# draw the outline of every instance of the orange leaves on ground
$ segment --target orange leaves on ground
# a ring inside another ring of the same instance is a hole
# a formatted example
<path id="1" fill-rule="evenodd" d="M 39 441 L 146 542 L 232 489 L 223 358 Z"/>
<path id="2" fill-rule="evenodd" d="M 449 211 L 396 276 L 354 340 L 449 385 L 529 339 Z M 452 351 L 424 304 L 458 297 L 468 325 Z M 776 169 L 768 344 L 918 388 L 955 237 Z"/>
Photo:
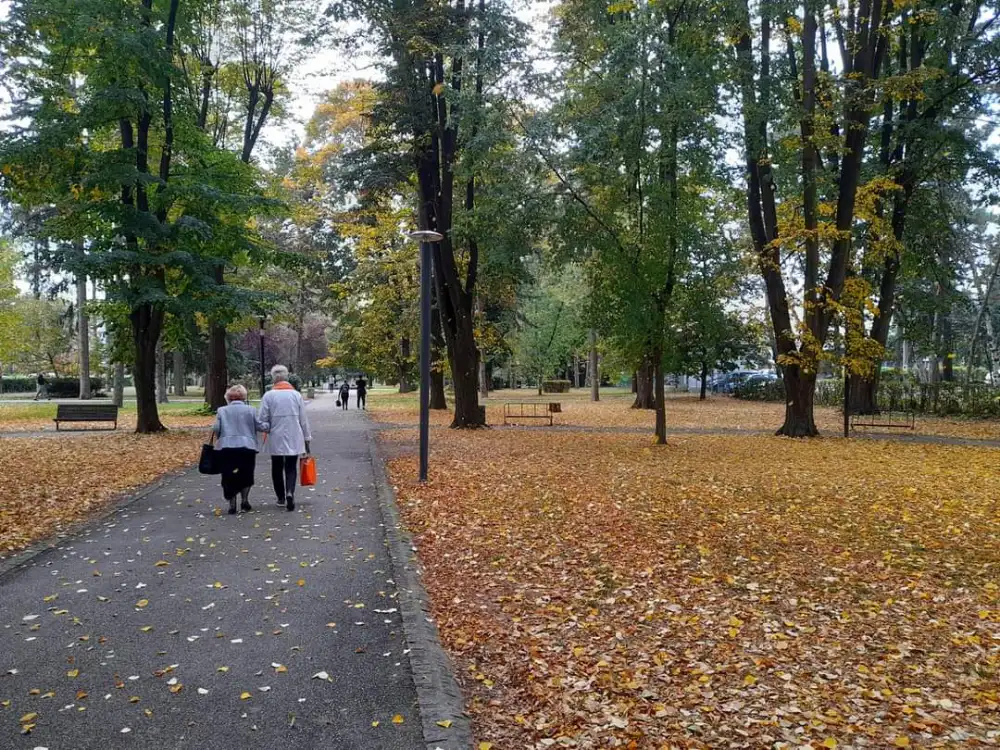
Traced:
<path id="1" fill-rule="evenodd" d="M 645 435 L 496 431 L 436 432 L 430 484 L 418 486 L 411 431 L 382 433 L 405 521 L 415 536 L 443 639 L 456 660 L 475 720 L 477 739 L 503 747 L 543 747 L 570 737 L 577 747 L 677 747 L 681 748 L 856 747 L 860 737 L 871 747 L 990 744 L 1000 731 L 1000 654 L 996 647 L 1000 617 L 1000 450 L 869 441 L 797 441 L 761 436 L 682 436 L 655 450 Z"/>
<path id="2" fill-rule="evenodd" d="M 0 438 L 0 552 L 1 557 L 55 533 L 105 507 L 118 495 L 152 482 L 163 474 L 190 464 L 197 460 L 201 436 L 187 432 L 169 432 L 164 434 L 144 436 L 126 433 L 95 435 L 79 435 L 39 438 Z"/>

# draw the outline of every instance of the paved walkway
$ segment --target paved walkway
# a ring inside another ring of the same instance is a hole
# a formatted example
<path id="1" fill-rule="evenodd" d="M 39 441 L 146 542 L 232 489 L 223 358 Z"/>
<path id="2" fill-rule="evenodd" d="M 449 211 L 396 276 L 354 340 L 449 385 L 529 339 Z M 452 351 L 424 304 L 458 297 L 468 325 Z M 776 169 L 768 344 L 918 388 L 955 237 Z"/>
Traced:
<path id="1" fill-rule="evenodd" d="M 215 513 L 224 507 L 216 479 L 188 471 L 116 515 L 0 578 L 0 747 L 14 749 L 196 748 L 200 750 L 337 748 L 369 750 L 424 747 L 414 685 L 407 657 L 381 515 L 373 485 L 366 421 L 356 412 L 337 412 L 326 397 L 309 405 L 320 484 L 297 492 L 297 511 L 291 514 L 274 503 L 268 465 L 259 460 L 252 512 L 236 517 Z M 33 725 L 30 735 L 21 735 L 22 725 Z"/>

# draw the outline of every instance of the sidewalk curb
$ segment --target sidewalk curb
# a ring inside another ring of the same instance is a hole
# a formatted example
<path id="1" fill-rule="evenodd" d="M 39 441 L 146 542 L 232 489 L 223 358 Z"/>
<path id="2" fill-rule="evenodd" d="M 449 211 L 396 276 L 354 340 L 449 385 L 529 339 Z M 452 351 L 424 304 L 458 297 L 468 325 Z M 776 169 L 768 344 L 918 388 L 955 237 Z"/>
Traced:
<path id="1" fill-rule="evenodd" d="M 411 537 L 402 524 L 394 491 L 388 479 L 384 462 L 378 452 L 374 431 L 368 431 L 371 463 L 395 581 L 398 588 L 398 600 L 417 696 L 427 750 L 468 750 L 473 744 L 471 721 L 465 711 L 464 697 L 456 680 L 451 662 L 440 642 L 437 625 L 430 616 L 429 598 L 421 580 L 421 573 Z M 436 723 L 449 720 L 453 723 L 447 730 Z"/>
<path id="2" fill-rule="evenodd" d="M 90 526 L 95 526 L 120 513 L 134 504 L 191 470 L 192 465 L 165 473 L 152 482 L 132 490 L 117 493 L 109 502 L 107 507 L 97 514 L 73 523 L 64 530 L 39 541 L 7 558 L 0 559 L 0 579 L 32 562 L 46 553 L 54 550 L 80 534 Z"/>

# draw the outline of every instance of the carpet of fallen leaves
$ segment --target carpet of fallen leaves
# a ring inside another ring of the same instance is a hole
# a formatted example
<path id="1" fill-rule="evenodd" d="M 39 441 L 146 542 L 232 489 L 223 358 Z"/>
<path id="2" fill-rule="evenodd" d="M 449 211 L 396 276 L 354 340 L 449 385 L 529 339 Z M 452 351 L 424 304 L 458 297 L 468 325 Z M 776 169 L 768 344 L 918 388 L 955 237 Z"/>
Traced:
<path id="1" fill-rule="evenodd" d="M 765 436 L 685 435 L 658 449 L 643 435 L 528 431 L 434 431 L 430 483 L 417 485 L 411 430 L 386 430 L 380 437 L 406 523 L 414 535 L 443 640 L 455 660 L 475 722 L 476 740 L 494 748 L 801 748 L 972 747 L 1000 745 L 1000 450 L 878 441 L 795 441 Z"/>
<path id="2" fill-rule="evenodd" d="M 654 429 L 654 412 L 630 409 L 631 397 L 615 392 L 592 404 L 582 392 L 541 397 L 531 390 L 495 392 L 486 402 L 488 424 L 502 426 L 504 403 L 510 401 L 559 401 L 563 410 L 555 419 L 556 424 L 565 427 Z M 699 430 L 728 430 L 773 432 L 782 424 L 784 413 L 784 404 L 742 401 L 726 396 L 715 396 L 702 402 L 695 396 L 684 394 L 668 394 L 667 411 L 667 429 Z M 987 440 L 1000 440 L 1000 420 L 918 417 L 915 431 L 896 429 L 895 433 Z M 416 395 L 381 394 L 371 400 L 370 409 L 373 417 L 382 423 L 415 424 L 417 420 Z M 836 408 L 818 407 L 815 416 L 819 430 L 828 437 L 842 434 L 843 416 Z M 450 424 L 451 412 L 431 412 L 432 424 L 442 426 Z"/>
<path id="3" fill-rule="evenodd" d="M 0 440 L 0 558 L 60 531 L 104 508 L 122 493 L 145 485 L 169 472 L 196 462 L 204 435 L 196 432 L 177 431 L 145 436 L 125 433 L 82 434 L 34 438 L 8 437 Z"/>

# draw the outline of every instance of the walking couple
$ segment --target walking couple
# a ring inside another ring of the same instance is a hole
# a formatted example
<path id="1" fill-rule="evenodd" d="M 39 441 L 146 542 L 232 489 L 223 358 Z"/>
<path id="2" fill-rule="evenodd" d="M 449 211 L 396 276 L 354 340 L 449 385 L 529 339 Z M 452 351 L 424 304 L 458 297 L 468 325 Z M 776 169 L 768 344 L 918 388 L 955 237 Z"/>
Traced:
<path id="1" fill-rule="evenodd" d="M 220 466 L 223 493 L 229 503 L 229 514 L 237 513 L 237 497 L 241 498 L 241 509 L 250 511 L 249 494 L 254 484 L 258 433 L 264 433 L 264 452 L 271 456 L 272 481 L 278 504 L 293 512 L 295 506 L 294 498 L 300 457 L 310 454 L 311 433 L 303 398 L 288 381 L 289 372 L 286 366 L 277 365 L 271 369 L 273 388 L 263 396 L 259 413 L 247 403 L 247 389 L 241 385 L 231 386 L 226 395 L 227 405 L 218 410 L 213 432 L 217 439 L 215 445 Z"/>

